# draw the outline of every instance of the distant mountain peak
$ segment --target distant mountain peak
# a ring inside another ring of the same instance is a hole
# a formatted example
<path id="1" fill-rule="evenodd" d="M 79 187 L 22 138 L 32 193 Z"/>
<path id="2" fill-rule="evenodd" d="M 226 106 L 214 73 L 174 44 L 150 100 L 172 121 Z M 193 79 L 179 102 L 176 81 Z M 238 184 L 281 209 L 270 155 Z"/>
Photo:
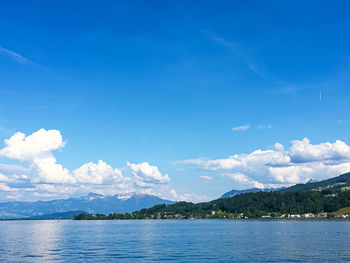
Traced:
<path id="1" fill-rule="evenodd" d="M 90 192 L 91 193 L 89 193 L 85 196 L 83 196 L 79 199 L 86 200 L 93 200 L 97 198 L 104 198 L 104 195 L 99 194 Z"/>

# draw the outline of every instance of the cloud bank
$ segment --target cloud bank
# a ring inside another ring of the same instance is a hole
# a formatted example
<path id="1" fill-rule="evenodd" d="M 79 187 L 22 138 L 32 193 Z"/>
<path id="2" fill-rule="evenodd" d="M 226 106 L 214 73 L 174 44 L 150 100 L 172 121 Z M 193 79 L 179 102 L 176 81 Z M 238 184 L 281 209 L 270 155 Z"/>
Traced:
<path id="1" fill-rule="evenodd" d="M 166 183 L 170 181 L 168 174 L 162 175 L 161 173 L 156 166 L 152 166 L 147 162 L 145 162 L 137 164 L 132 164 L 128 162 L 127 163 L 128 167 L 130 168 L 133 174 L 138 180 L 153 183 Z"/>
<path id="2" fill-rule="evenodd" d="M 305 138 L 301 140 L 292 140 L 291 146 L 287 151 L 281 143 L 276 143 L 273 149 L 265 150 L 258 149 L 248 154 L 237 154 L 221 159 L 208 159 L 202 158 L 185 160 L 178 163 L 197 166 L 204 170 L 218 171 L 223 176 L 231 179 L 239 185 L 248 187 L 258 187 L 258 188 L 304 183 L 310 179 L 321 180 L 329 178 L 350 171 L 350 147 L 346 143 L 339 140 L 332 143 L 328 142 L 317 144 L 311 144 L 309 139 Z"/>
<path id="3" fill-rule="evenodd" d="M 37 198 L 60 198 L 93 192 L 109 195 L 119 193 L 138 192 L 151 194 L 170 199 L 176 200 L 184 197 L 177 194 L 175 190 L 169 187 L 170 178 L 168 174 L 162 174 L 158 167 L 145 162 L 139 163 L 131 163 L 127 162 L 127 167 L 126 172 L 131 173 L 131 176 L 126 176 L 122 173 L 122 169 L 115 168 L 101 160 L 86 163 L 71 171 L 58 163 L 54 153 L 64 147 L 66 143 L 63 139 L 60 131 L 40 129 L 32 134 L 27 136 L 22 132 L 18 132 L 5 141 L 5 147 L 0 150 L 0 158 L 18 162 L 16 165 L 0 164 L 0 186 L 1 194 L 5 193 L 7 199 L 31 200 Z"/>
<path id="4" fill-rule="evenodd" d="M 86 163 L 71 171 L 58 162 L 55 156 L 55 152 L 64 149 L 66 142 L 59 131 L 41 129 L 27 136 L 19 131 L 5 141 L 5 145 L 0 151 L 0 159 L 6 160 L 6 163 L 0 163 L 0 200 L 29 200 L 64 198 L 94 192 L 106 195 L 121 193 L 137 192 L 154 195 L 172 200 L 203 201 L 209 200 L 207 196 L 199 196 L 192 193 L 179 193 L 170 186 L 171 181 L 170 176 L 155 165 L 145 162 L 136 163 L 126 162 L 126 167 L 116 168 L 101 160 Z M 214 159 L 199 158 L 181 161 L 178 163 L 198 167 L 202 170 L 211 171 L 209 175 L 197 175 L 203 183 L 212 184 L 216 180 L 215 175 L 219 174 L 223 178 L 227 178 L 243 188 L 252 187 L 274 187 L 299 183 L 304 183 L 310 179 L 323 180 L 350 171 L 350 146 L 343 141 L 327 142 L 313 145 L 308 138 L 300 140 L 293 140 L 288 148 L 278 142 L 270 149 L 263 150 L 259 149 L 247 154 L 235 154 L 226 158 Z"/>

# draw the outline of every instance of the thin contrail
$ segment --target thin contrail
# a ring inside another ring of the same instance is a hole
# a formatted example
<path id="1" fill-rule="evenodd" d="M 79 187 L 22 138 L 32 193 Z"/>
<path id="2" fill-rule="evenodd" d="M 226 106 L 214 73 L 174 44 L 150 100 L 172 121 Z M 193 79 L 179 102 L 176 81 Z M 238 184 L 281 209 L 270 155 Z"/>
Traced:
<path id="1" fill-rule="evenodd" d="M 2 53 L 8 56 L 12 59 L 18 62 L 19 63 L 23 64 L 28 63 L 34 63 L 28 59 L 24 57 L 18 53 L 0 46 L 0 53 Z"/>
<path id="2" fill-rule="evenodd" d="M 65 77 L 44 66 L 29 59 L 16 52 L 9 49 L 3 48 L 5 47 L 0 46 L 0 55 L 3 54 L 9 57 L 13 60 L 19 63 L 25 65 L 23 64 L 32 65 L 38 67 L 43 70 L 54 74 L 58 76 L 58 77 L 65 78 Z"/>

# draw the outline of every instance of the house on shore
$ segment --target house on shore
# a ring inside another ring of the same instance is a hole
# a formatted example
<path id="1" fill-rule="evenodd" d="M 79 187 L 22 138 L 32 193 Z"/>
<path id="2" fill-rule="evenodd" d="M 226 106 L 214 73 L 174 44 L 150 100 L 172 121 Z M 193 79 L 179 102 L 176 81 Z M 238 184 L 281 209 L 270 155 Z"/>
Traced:
<path id="1" fill-rule="evenodd" d="M 295 219 L 299 219 L 301 217 L 300 214 L 290 214 L 289 213 L 288 218 Z"/>
<path id="2" fill-rule="evenodd" d="M 301 215 L 301 218 L 306 219 L 316 218 L 314 217 L 316 216 L 312 213 L 305 213 Z"/>

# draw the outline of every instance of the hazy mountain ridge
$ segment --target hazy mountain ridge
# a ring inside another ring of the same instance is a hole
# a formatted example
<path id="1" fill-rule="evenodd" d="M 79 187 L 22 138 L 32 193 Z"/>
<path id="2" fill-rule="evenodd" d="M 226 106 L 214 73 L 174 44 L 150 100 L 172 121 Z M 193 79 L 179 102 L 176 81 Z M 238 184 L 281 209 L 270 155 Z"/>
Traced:
<path id="1" fill-rule="evenodd" d="M 228 198 L 237 195 L 245 193 L 254 193 L 262 191 L 263 192 L 279 191 L 283 192 L 298 191 L 305 191 L 316 190 L 318 191 L 327 189 L 336 192 L 346 189 L 346 187 L 350 187 L 350 173 L 346 173 L 335 177 L 320 181 L 313 180 L 313 179 L 308 180 L 305 184 L 297 184 L 289 187 L 271 188 L 259 189 L 261 188 L 253 188 L 241 190 L 232 190 L 224 194 L 219 198 Z"/>
<path id="2" fill-rule="evenodd" d="M 219 198 L 227 198 L 244 193 L 253 193 L 263 191 L 263 192 L 278 191 L 286 188 L 284 187 L 280 187 L 282 188 L 253 188 L 241 190 L 235 190 L 235 189 L 225 193 Z"/>
<path id="3" fill-rule="evenodd" d="M 150 195 L 133 193 L 123 194 L 119 194 L 112 196 L 105 196 L 93 193 L 89 193 L 88 195 L 77 198 L 60 199 L 48 201 L 25 202 L 19 201 L 15 201 L 3 203 L 0 203 L 0 218 L 29 218 L 35 216 L 47 215 L 57 213 L 72 211 L 85 211 L 92 214 L 99 213 L 107 213 L 114 212 L 121 213 L 130 212 L 144 208 L 148 208 L 158 204 L 171 204 L 173 201 L 162 199 L 156 196 Z"/>

